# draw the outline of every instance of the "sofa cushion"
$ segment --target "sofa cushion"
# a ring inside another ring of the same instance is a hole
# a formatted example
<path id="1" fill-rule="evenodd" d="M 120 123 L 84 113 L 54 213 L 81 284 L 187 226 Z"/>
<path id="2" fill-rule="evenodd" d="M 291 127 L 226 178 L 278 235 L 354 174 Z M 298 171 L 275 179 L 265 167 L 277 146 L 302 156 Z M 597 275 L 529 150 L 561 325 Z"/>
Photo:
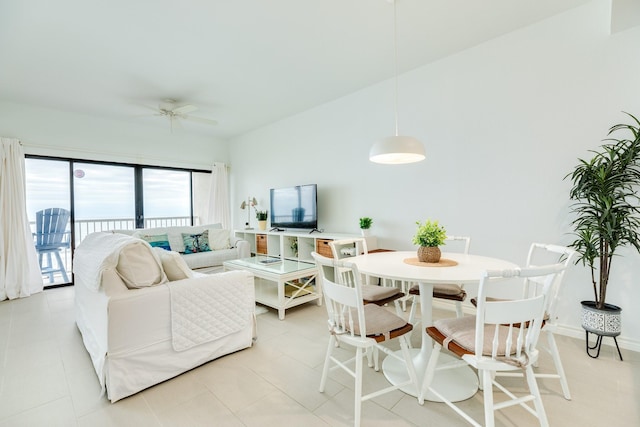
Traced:
<path id="1" fill-rule="evenodd" d="M 189 267 L 181 255 L 177 252 L 173 251 L 169 251 L 155 247 L 154 250 L 159 257 L 161 261 L 163 269 L 169 281 L 175 281 L 194 277 L 194 272 Z"/>
<path id="2" fill-rule="evenodd" d="M 208 234 L 209 234 L 209 230 L 206 230 L 201 233 L 182 233 L 182 236 L 185 248 L 184 253 L 188 254 L 211 251 Z"/>
<path id="3" fill-rule="evenodd" d="M 167 233 L 163 234 L 140 234 L 139 237 L 149 243 L 151 247 L 157 247 L 162 249 L 166 251 L 171 251 L 170 242 L 169 244 Z"/>
<path id="4" fill-rule="evenodd" d="M 134 237 L 138 237 L 143 234 L 154 235 L 167 233 L 171 250 L 181 253 L 185 252 L 184 242 L 182 237 L 182 233 L 186 233 L 195 234 L 204 232 L 206 230 L 210 230 L 221 229 L 222 227 L 220 223 L 209 224 L 198 226 L 177 226 L 157 227 L 137 230 L 133 235 Z"/>
<path id="5" fill-rule="evenodd" d="M 116 271 L 126 285 L 129 289 L 140 288 L 161 284 L 167 282 L 167 278 L 163 270 L 159 258 L 157 258 L 149 244 L 141 240 L 137 240 L 121 249 L 116 267 Z"/>
<path id="6" fill-rule="evenodd" d="M 226 229 L 210 229 L 208 235 L 210 248 L 213 250 L 229 249 L 231 247 L 230 242 L 230 230 Z"/>
<path id="7" fill-rule="evenodd" d="M 182 255 L 189 268 L 193 270 L 215 266 L 222 266 L 224 261 L 236 259 L 238 258 L 238 253 L 236 249 L 224 249 L 214 251 L 195 253 L 194 254 Z"/>

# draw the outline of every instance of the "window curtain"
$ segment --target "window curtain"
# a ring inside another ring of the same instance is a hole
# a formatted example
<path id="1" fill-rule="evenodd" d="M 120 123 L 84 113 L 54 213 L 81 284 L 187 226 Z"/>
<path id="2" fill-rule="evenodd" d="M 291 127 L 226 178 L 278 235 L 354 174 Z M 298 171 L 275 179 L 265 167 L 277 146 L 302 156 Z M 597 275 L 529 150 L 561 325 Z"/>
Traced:
<path id="1" fill-rule="evenodd" d="M 212 168 L 210 190 L 208 212 L 208 223 L 221 223 L 223 229 L 229 229 L 231 225 L 230 221 L 228 175 L 228 169 L 226 164 L 222 163 L 214 163 Z"/>
<path id="2" fill-rule="evenodd" d="M 24 151 L 18 140 L 10 138 L 0 138 L 0 285 L 0 300 L 11 299 L 26 297 L 43 290 L 43 281 L 26 210 Z"/>

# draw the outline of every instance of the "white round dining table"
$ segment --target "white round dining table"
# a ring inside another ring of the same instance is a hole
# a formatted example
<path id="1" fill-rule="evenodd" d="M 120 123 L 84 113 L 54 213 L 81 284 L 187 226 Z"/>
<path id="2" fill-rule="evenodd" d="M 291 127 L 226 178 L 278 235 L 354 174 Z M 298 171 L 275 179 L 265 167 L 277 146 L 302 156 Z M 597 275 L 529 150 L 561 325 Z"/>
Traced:
<path id="1" fill-rule="evenodd" d="M 517 265 L 508 261 L 477 255 L 454 253 L 442 253 L 442 259 L 455 261 L 456 265 L 446 266 L 429 266 L 410 264 L 404 261 L 418 256 L 415 251 L 390 251 L 360 255 L 345 260 L 356 265 L 361 274 L 393 280 L 415 282 L 419 283 L 422 324 L 421 331 L 421 349 L 412 349 L 414 365 L 417 373 L 419 386 L 421 385 L 433 347 L 432 341 L 426 332 L 426 327 L 432 324 L 433 284 L 474 284 L 480 282 L 481 274 L 486 270 L 514 269 Z M 460 401 L 468 399 L 478 391 L 478 377 L 470 367 L 462 366 L 458 368 L 437 371 L 434 380 L 433 387 L 452 401 Z M 402 362 L 392 357 L 386 357 L 383 362 L 382 369 L 387 380 L 394 385 L 408 381 L 408 375 Z M 419 391 L 410 385 L 400 389 L 411 396 L 417 396 Z M 438 363 L 447 363 L 455 358 L 441 352 Z M 431 401 L 441 401 L 437 397 L 429 393 L 424 398 Z"/>

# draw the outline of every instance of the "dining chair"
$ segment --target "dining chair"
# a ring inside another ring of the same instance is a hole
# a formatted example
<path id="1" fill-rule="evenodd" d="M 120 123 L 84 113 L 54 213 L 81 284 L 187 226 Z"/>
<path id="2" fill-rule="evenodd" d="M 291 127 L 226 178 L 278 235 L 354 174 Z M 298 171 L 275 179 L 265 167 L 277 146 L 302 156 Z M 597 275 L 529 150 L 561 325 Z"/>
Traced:
<path id="1" fill-rule="evenodd" d="M 566 269 L 556 276 L 555 281 L 550 292 L 550 296 L 547 300 L 542 331 L 546 337 L 546 345 L 539 346 L 550 354 L 554 364 L 555 372 L 551 373 L 535 371 L 536 378 L 550 378 L 559 379 L 565 399 L 571 400 L 571 396 L 568 383 L 554 334 L 558 327 L 558 296 Z M 540 243 L 532 243 L 529 249 L 526 264 L 527 268 L 554 263 L 561 263 L 567 268 L 573 261 L 578 252 L 570 248 L 557 245 Z M 522 292 L 523 296 L 531 296 L 540 293 L 543 285 L 538 278 L 525 278 L 523 283 Z M 515 376 L 520 375 L 512 372 L 498 374 L 502 376 Z M 474 306 L 478 303 L 473 297 L 471 301 Z"/>
<path id="2" fill-rule="evenodd" d="M 359 426 L 361 422 L 362 402 L 409 385 L 418 386 L 417 377 L 409 349 L 407 335 L 412 329 L 412 325 L 382 306 L 374 304 L 364 304 L 363 300 L 361 276 L 356 266 L 344 261 L 328 258 L 313 251 L 312 255 L 318 267 L 318 275 L 321 281 L 328 318 L 329 339 L 320 384 L 319 391 L 324 392 L 329 371 L 340 368 L 355 378 L 354 397 L 354 425 Z M 376 371 L 379 371 L 378 351 L 402 361 L 408 373 L 408 380 L 399 384 L 385 387 L 363 395 L 363 359 L 367 353 L 371 353 L 370 349 L 379 350 L 373 352 L 376 356 Z M 347 360 L 340 360 L 334 353 L 339 343 L 356 349 L 354 356 Z M 381 344 L 398 338 L 402 356 L 396 355 L 394 350 Z M 340 269 L 342 274 L 350 276 L 349 280 L 337 281 L 333 278 L 335 269 Z"/>
<path id="3" fill-rule="evenodd" d="M 370 277 L 365 275 L 365 282 L 362 286 L 362 291 L 364 304 L 375 304 L 381 306 L 393 302 L 395 306 L 397 315 L 400 315 L 401 311 L 399 303 L 401 299 L 406 295 L 397 286 L 384 286 L 384 280 L 382 286 L 370 284 Z M 357 255 L 368 254 L 366 239 L 362 238 L 350 238 L 331 241 L 329 244 L 334 259 L 339 260 L 343 260 Z M 350 278 L 350 269 L 346 269 L 336 268 L 334 272 L 336 281 L 344 280 Z"/>
<path id="4" fill-rule="evenodd" d="M 494 427 L 494 411 L 518 404 L 537 418 L 541 426 L 549 426 L 533 369 L 539 355 L 537 344 L 541 331 L 545 309 L 556 278 L 567 266 L 561 263 L 551 265 L 504 270 L 485 271 L 481 277 L 478 291 L 476 315 L 457 318 L 440 319 L 426 329 L 427 334 L 433 339 L 435 345 L 428 363 L 418 402 L 423 405 L 426 393 L 430 392 L 450 407 L 472 425 L 477 426 L 481 425 L 459 406 L 450 401 L 431 385 L 439 370 L 449 369 L 460 364 L 476 368 L 480 379 L 484 405 L 484 426 Z M 510 281 L 503 280 L 515 277 L 525 278 L 540 283 L 542 289 L 539 293 L 516 300 L 491 300 L 489 296 L 500 292 L 500 287 L 513 285 Z M 505 384 L 498 383 L 496 373 L 517 371 L 523 374 L 528 387 L 528 394 L 516 396 Z M 438 359 L 443 347 L 461 360 L 438 366 Z M 494 403 L 494 386 L 505 394 L 508 399 Z M 533 407 L 527 402 L 533 402 Z"/>
<path id="5" fill-rule="evenodd" d="M 463 284 L 434 284 L 433 289 L 433 298 L 455 301 L 455 309 L 457 317 L 463 317 L 463 311 L 462 304 L 466 299 L 467 295 Z M 471 240 L 469 236 L 447 236 L 444 242 L 448 242 L 454 248 L 450 251 L 457 251 L 461 253 L 468 254 Z M 415 318 L 417 305 L 420 299 L 420 294 L 419 285 L 415 283 L 411 283 L 407 293 L 412 297 L 412 302 L 408 322 L 415 325 L 419 323 Z"/>
<path id="6" fill-rule="evenodd" d="M 69 282 L 65 266 L 60 255 L 60 251 L 64 248 L 68 248 L 70 244 L 69 239 L 69 233 L 66 229 L 71 214 L 68 210 L 60 208 L 47 208 L 36 212 L 35 233 L 33 233 L 35 240 L 35 248 L 38 254 L 40 268 L 43 275 L 48 275 L 50 284 L 54 282 L 54 273 L 60 272 L 64 282 Z M 52 254 L 54 255 L 57 264 L 57 268 L 53 266 Z M 47 261 L 46 265 L 43 261 L 45 254 Z"/>

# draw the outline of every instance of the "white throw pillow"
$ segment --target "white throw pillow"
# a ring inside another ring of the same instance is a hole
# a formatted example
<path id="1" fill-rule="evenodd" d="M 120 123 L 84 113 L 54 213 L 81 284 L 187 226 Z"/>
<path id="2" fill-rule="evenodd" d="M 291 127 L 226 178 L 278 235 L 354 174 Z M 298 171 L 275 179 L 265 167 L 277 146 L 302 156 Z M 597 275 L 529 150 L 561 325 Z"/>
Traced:
<path id="1" fill-rule="evenodd" d="M 209 229 L 208 237 L 209 239 L 209 245 L 212 250 L 230 249 L 230 230 L 224 229 Z"/>
<path id="2" fill-rule="evenodd" d="M 121 249 L 116 270 L 118 274 L 129 289 L 148 287 L 166 282 L 167 278 L 162 268 L 159 258 L 157 258 L 148 243 L 141 240 L 136 240 Z"/>
<path id="3" fill-rule="evenodd" d="M 174 251 L 169 251 L 159 248 L 154 248 L 154 250 L 160 258 L 165 273 L 169 281 L 175 281 L 194 277 L 194 273 L 188 266 L 180 254 Z"/>

